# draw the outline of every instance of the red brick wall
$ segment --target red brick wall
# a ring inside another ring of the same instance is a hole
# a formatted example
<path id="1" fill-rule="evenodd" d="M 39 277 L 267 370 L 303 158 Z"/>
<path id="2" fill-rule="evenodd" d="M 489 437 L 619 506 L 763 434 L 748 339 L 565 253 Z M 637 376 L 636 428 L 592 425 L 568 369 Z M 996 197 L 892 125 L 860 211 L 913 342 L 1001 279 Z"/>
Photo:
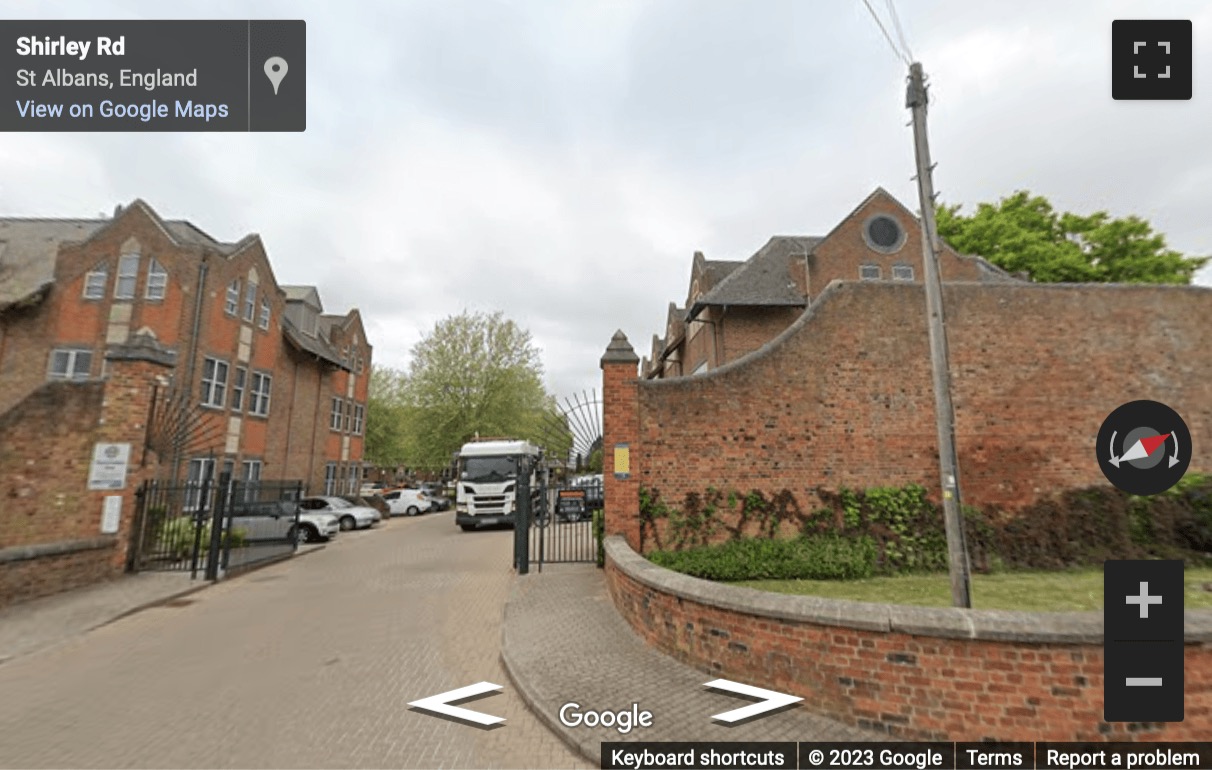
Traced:
<path id="1" fill-rule="evenodd" d="M 1212 647 L 1207 641 L 1188 643 L 1185 656 L 1185 722 L 1140 725 L 1102 722 L 1103 654 L 1101 644 L 1007 642 L 887 632 L 751 614 L 672 594 L 635 579 L 608 557 L 607 583 L 617 610 L 648 643 L 701 671 L 804 697 L 801 707 L 845 722 L 913 740 L 982 741 L 1208 740 L 1212 732 Z"/>
<path id="2" fill-rule="evenodd" d="M 704 492 L 708 487 L 793 493 L 806 513 L 818 504 L 811 489 L 916 484 L 938 491 L 936 436 L 922 285 L 858 282 L 833 286 L 781 339 L 749 357 L 702 376 L 628 384 L 604 382 L 606 403 L 624 403 L 617 388 L 635 392 L 638 436 L 632 447 L 632 476 L 676 506 L 687 492 Z M 1212 445 L 1212 351 L 1206 344 L 1212 323 L 1212 290 L 1185 287 L 1000 284 L 952 284 L 945 288 L 963 495 L 966 503 L 1016 508 L 1050 492 L 1104 482 L 1092 447 L 1104 417 L 1123 402 L 1147 397 L 1170 404 L 1186 419 L 1196 447 Z M 1212 460 L 1197 454 L 1191 471 L 1212 469 Z"/>
<path id="3" fill-rule="evenodd" d="M 129 528 L 134 512 L 134 493 L 143 479 L 155 472 L 154 466 L 140 467 L 154 378 L 167 369 L 146 361 L 109 361 L 109 379 L 102 381 L 45 383 L 0 417 L 0 436 L 5 436 L 0 451 L 0 549 L 17 546 L 31 546 L 99 539 L 104 497 L 117 494 L 123 497 L 119 530 L 111 547 L 0 564 L 0 585 L 24 585 L 10 597 L 0 588 L 0 603 L 55 592 L 119 574 L 124 570 Z M 98 442 L 131 443 L 132 452 L 125 489 L 119 491 L 95 491 L 86 489 L 94 446 Z"/>
<path id="4" fill-rule="evenodd" d="M 730 307 L 723 310 L 720 331 L 725 364 L 759 348 L 789 327 L 803 313 L 803 308 L 793 307 Z"/>
<path id="5" fill-rule="evenodd" d="M 107 546 L 4 564 L 0 564 L 0 609 L 22 602 L 113 579 L 122 573 L 114 566 L 116 550 L 122 541 L 112 538 Z"/>

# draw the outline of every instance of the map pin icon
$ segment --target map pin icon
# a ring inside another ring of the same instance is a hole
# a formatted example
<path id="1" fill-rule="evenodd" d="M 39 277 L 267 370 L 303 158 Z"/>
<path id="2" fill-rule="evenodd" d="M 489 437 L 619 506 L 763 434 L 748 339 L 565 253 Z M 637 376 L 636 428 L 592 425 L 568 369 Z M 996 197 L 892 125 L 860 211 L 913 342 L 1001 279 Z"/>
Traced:
<path id="1" fill-rule="evenodd" d="M 275 56 L 267 59 L 264 65 L 264 71 L 272 84 L 276 96 L 278 93 L 279 85 L 287 73 L 288 69 L 288 64 L 283 58 Z"/>

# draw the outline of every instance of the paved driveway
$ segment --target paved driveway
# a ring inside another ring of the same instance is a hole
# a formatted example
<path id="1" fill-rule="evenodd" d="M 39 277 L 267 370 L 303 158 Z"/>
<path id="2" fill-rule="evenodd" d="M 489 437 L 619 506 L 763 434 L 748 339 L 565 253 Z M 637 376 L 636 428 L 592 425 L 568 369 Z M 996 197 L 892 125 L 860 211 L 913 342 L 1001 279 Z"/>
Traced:
<path id="1" fill-rule="evenodd" d="M 534 768 L 587 766 L 528 712 L 499 663 L 502 610 L 511 581 L 512 531 L 459 532 L 450 513 L 389 521 L 379 530 L 344 533 L 325 550 L 233 579 L 168 606 L 149 609 L 89 633 L 65 645 L 0 665 L 0 767 L 377 767 Z M 463 705 L 507 718 L 504 727 L 487 731 L 408 710 L 406 702 L 484 680 L 504 686 L 504 692 Z"/>

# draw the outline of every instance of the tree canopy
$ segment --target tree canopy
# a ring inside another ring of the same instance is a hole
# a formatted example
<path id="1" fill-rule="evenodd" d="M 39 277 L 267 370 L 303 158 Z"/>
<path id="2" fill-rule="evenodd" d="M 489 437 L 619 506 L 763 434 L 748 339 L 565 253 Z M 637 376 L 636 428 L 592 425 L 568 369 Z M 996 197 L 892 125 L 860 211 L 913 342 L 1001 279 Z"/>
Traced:
<path id="1" fill-rule="evenodd" d="M 405 376 L 401 371 L 373 365 L 369 386 L 365 432 L 364 458 L 377 466 L 400 466 L 408 464 L 408 436 L 407 413 L 405 398 Z"/>
<path id="2" fill-rule="evenodd" d="M 408 375 L 403 390 L 407 428 L 408 459 L 413 466 L 435 469 L 448 466 L 455 451 L 476 435 L 524 439 L 551 444 L 551 421 L 558 409 L 544 387 L 541 357 L 528 332 L 499 313 L 464 313 L 444 319 L 413 348 Z"/>
<path id="3" fill-rule="evenodd" d="M 938 234 L 959 252 L 978 255 L 1012 273 L 1025 272 L 1036 282 L 1096 282 L 1189 284 L 1197 270 L 1208 262 L 1208 257 L 1190 257 L 1167 247 L 1164 235 L 1155 232 L 1147 221 L 1135 215 L 1116 219 L 1101 211 L 1086 216 L 1056 211 L 1047 199 L 1022 189 L 994 204 L 981 203 L 969 217 L 960 213 L 961 205 L 940 205 L 937 210 Z"/>

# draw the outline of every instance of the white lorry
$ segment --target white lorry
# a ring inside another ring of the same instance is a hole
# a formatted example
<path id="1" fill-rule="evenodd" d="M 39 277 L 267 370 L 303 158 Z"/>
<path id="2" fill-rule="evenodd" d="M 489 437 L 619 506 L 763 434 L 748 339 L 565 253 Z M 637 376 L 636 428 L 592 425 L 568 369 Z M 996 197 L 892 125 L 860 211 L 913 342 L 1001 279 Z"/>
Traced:
<path id="1" fill-rule="evenodd" d="M 457 458 L 456 524 L 467 532 L 483 525 L 514 524 L 517 508 L 517 487 L 519 470 L 523 460 L 529 460 L 530 474 L 529 479 L 532 504 L 539 500 L 542 469 L 542 450 L 526 441 L 510 440 L 483 440 L 464 444 Z"/>

